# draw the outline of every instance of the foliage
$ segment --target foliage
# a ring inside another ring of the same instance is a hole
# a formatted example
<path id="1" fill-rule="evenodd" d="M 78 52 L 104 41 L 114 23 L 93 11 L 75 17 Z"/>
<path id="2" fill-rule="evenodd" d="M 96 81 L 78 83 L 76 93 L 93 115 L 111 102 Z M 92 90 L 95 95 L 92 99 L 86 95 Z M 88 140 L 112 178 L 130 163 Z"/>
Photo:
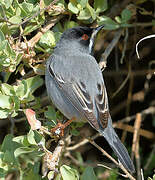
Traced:
<path id="1" fill-rule="evenodd" d="M 8 133 L 9 129 L 5 133 L 5 137 L 1 136 L 3 140 L 0 149 L 0 179 L 4 179 L 9 174 L 13 174 L 16 179 L 26 180 L 37 179 L 35 180 L 47 179 L 47 177 L 43 178 L 40 172 L 42 162 L 41 160 L 44 154 L 43 147 L 46 147 L 46 137 L 36 130 L 35 131 L 29 130 L 28 124 L 25 120 L 25 111 L 28 107 L 34 109 L 39 119 L 44 119 L 43 125 L 48 129 L 55 127 L 59 120 L 63 119 L 62 114 L 54 109 L 54 107 L 48 104 L 48 106 L 42 106 L 42 102 L 44 95 L 44 79 L 43 81 L 45 61 L 51 54 L 62 33 L 67 29 L 79 25 L 83 25 L 87 26 L 93 24 L 99 25 L 103 24 L 105 25 L 104 30 L 116 30 L 120 28 L 128 28 L 133 27 L 134 12 L 127 6 L 116 16 L 112 18 L 107 15 L 107 13 L 117 1 L 99 0 L 90 1 L 86 0 L 71 0 L 67 1 L 63 0 L 55 1 L 51 6 L 52 0 L 0 0 L 0 78 L 0 121 L 15 121 L 16 128 L 13 129 L 14 135 Z M 70 161 L 69 165 L 63 164 L 58 168 L 58 172 L 55 178 L 57 180 L 61 179 L 66 180 L 76 180 L 80 179 L 84 180 L 88 179 L 97 180 L 98 170 L 91 167 L 85 167 L 80 153 L 77 158 L 79 162 L 81 161 L 80 167 L 75 167 Z M 70 132 L 72 136 L 79 137 L 79 128 L 85 125 L 83 123 L 72 123 Z M 52 29 L 48 28 L 48 23 L 54 18 L 58 19 L 61 15 L 64 20 L 52 21 L 54 27 Z M 111 179 L 117 179 L 117 173 L 110 173 Z M 136 1 L 136 7 L 146 2 L 144 1 Z M 20 127 L 18 120 L 23 122 Z M 49 173 L 48 178 L 52 177 L 53 175 Z M 155 22 L 151 21 L 151 26 L 153 26 Z M 146 13 L 145 9 L 140 10 Z M 36 35 L 40 36 L 39 37 L 38 41 Z"/>

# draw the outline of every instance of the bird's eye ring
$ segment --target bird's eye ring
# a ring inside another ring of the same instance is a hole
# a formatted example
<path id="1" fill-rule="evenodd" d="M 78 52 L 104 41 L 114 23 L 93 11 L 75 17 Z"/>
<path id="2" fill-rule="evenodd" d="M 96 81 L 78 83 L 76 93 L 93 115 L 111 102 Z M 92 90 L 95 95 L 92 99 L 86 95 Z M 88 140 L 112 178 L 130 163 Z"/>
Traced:
<path id="1" fill-rule="evenodd" d="M 83 34 L 82 37 L 82 39 L 86 41 L 87 39 L 88 41 L 89 37 L 87 34 Z"/>

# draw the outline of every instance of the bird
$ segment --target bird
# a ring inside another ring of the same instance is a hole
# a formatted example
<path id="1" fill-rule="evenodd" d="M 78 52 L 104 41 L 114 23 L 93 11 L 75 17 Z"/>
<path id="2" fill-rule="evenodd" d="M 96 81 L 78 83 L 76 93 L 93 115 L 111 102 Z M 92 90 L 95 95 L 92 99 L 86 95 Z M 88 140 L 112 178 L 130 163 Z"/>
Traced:
<path id="1" fill-rule="evenodd" d="M 94 56 L 93 50 L 94 48 L 95 40 L 99 31 L 105 26 L 101 25 L 96 28 L 81 26 L 71 28 L 64 31 L 60 39 L 57 43 L 52 54 L 48 59 L 46 63 L 45 74 L 45 81 L 47 93 L 53 104 L 67 119 L 71 119 L 74 117 L 78 121 L 88 121 L 89 124 L 102 135 L 109 144 L 112 149 L 117 157 L 119 162 L 131 173 L 134 173 L 135 171 L 134 165 L 129 155 L 127 150 L 120 140 L 113 127 L 112 126 L 112 119 L 110 113 L 108 102 L 108 98 L 106 89 L 103 77 L 102 72 Z"/>

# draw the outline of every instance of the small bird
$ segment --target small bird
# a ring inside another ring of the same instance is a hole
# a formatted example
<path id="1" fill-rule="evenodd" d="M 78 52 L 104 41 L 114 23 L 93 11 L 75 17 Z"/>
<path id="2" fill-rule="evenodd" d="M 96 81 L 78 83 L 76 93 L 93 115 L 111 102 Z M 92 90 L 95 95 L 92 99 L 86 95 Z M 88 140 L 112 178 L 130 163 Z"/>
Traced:
<path id="1" fill-rule="evenodd" d="M 96 37 L 98 33 L 104 26 L 102 25 L 96 28 L 82 27 L 81 26 L 68 29 L 63 33 L 52 54 L 48 60 L 47 59 L 45 77 L 47 92 L 54 105 L 61 111 L 63 115 L 69 119 L 75 118 L 80 121 L 87 120 L 91 126 L 99 132 L 107 141 L 113 150 L 116 155 L 117 155 L 118 159 L 129 172 L 133 173 L 135 170 L 133 163 L 125 147 L 121 142 L 112 126 L 112 121 L 109 110 L 108 103 L 108 99 L 106 89 L 103 78 L 102 73 L 93 55 L 93 51 L 94 43 Z"/>

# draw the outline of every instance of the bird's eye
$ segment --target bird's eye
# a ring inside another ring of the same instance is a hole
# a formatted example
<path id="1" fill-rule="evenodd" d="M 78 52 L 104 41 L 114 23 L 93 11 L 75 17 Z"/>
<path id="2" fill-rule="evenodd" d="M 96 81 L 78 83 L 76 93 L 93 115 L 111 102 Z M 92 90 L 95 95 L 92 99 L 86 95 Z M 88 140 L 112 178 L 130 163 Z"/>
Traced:
<path id="1" fill-rule="evenodd" d="M 87 34 L 83 34 L 82 37 L 82 39 L 86 41 L 87 39 L 88 41 L 89 37 Z"/>

